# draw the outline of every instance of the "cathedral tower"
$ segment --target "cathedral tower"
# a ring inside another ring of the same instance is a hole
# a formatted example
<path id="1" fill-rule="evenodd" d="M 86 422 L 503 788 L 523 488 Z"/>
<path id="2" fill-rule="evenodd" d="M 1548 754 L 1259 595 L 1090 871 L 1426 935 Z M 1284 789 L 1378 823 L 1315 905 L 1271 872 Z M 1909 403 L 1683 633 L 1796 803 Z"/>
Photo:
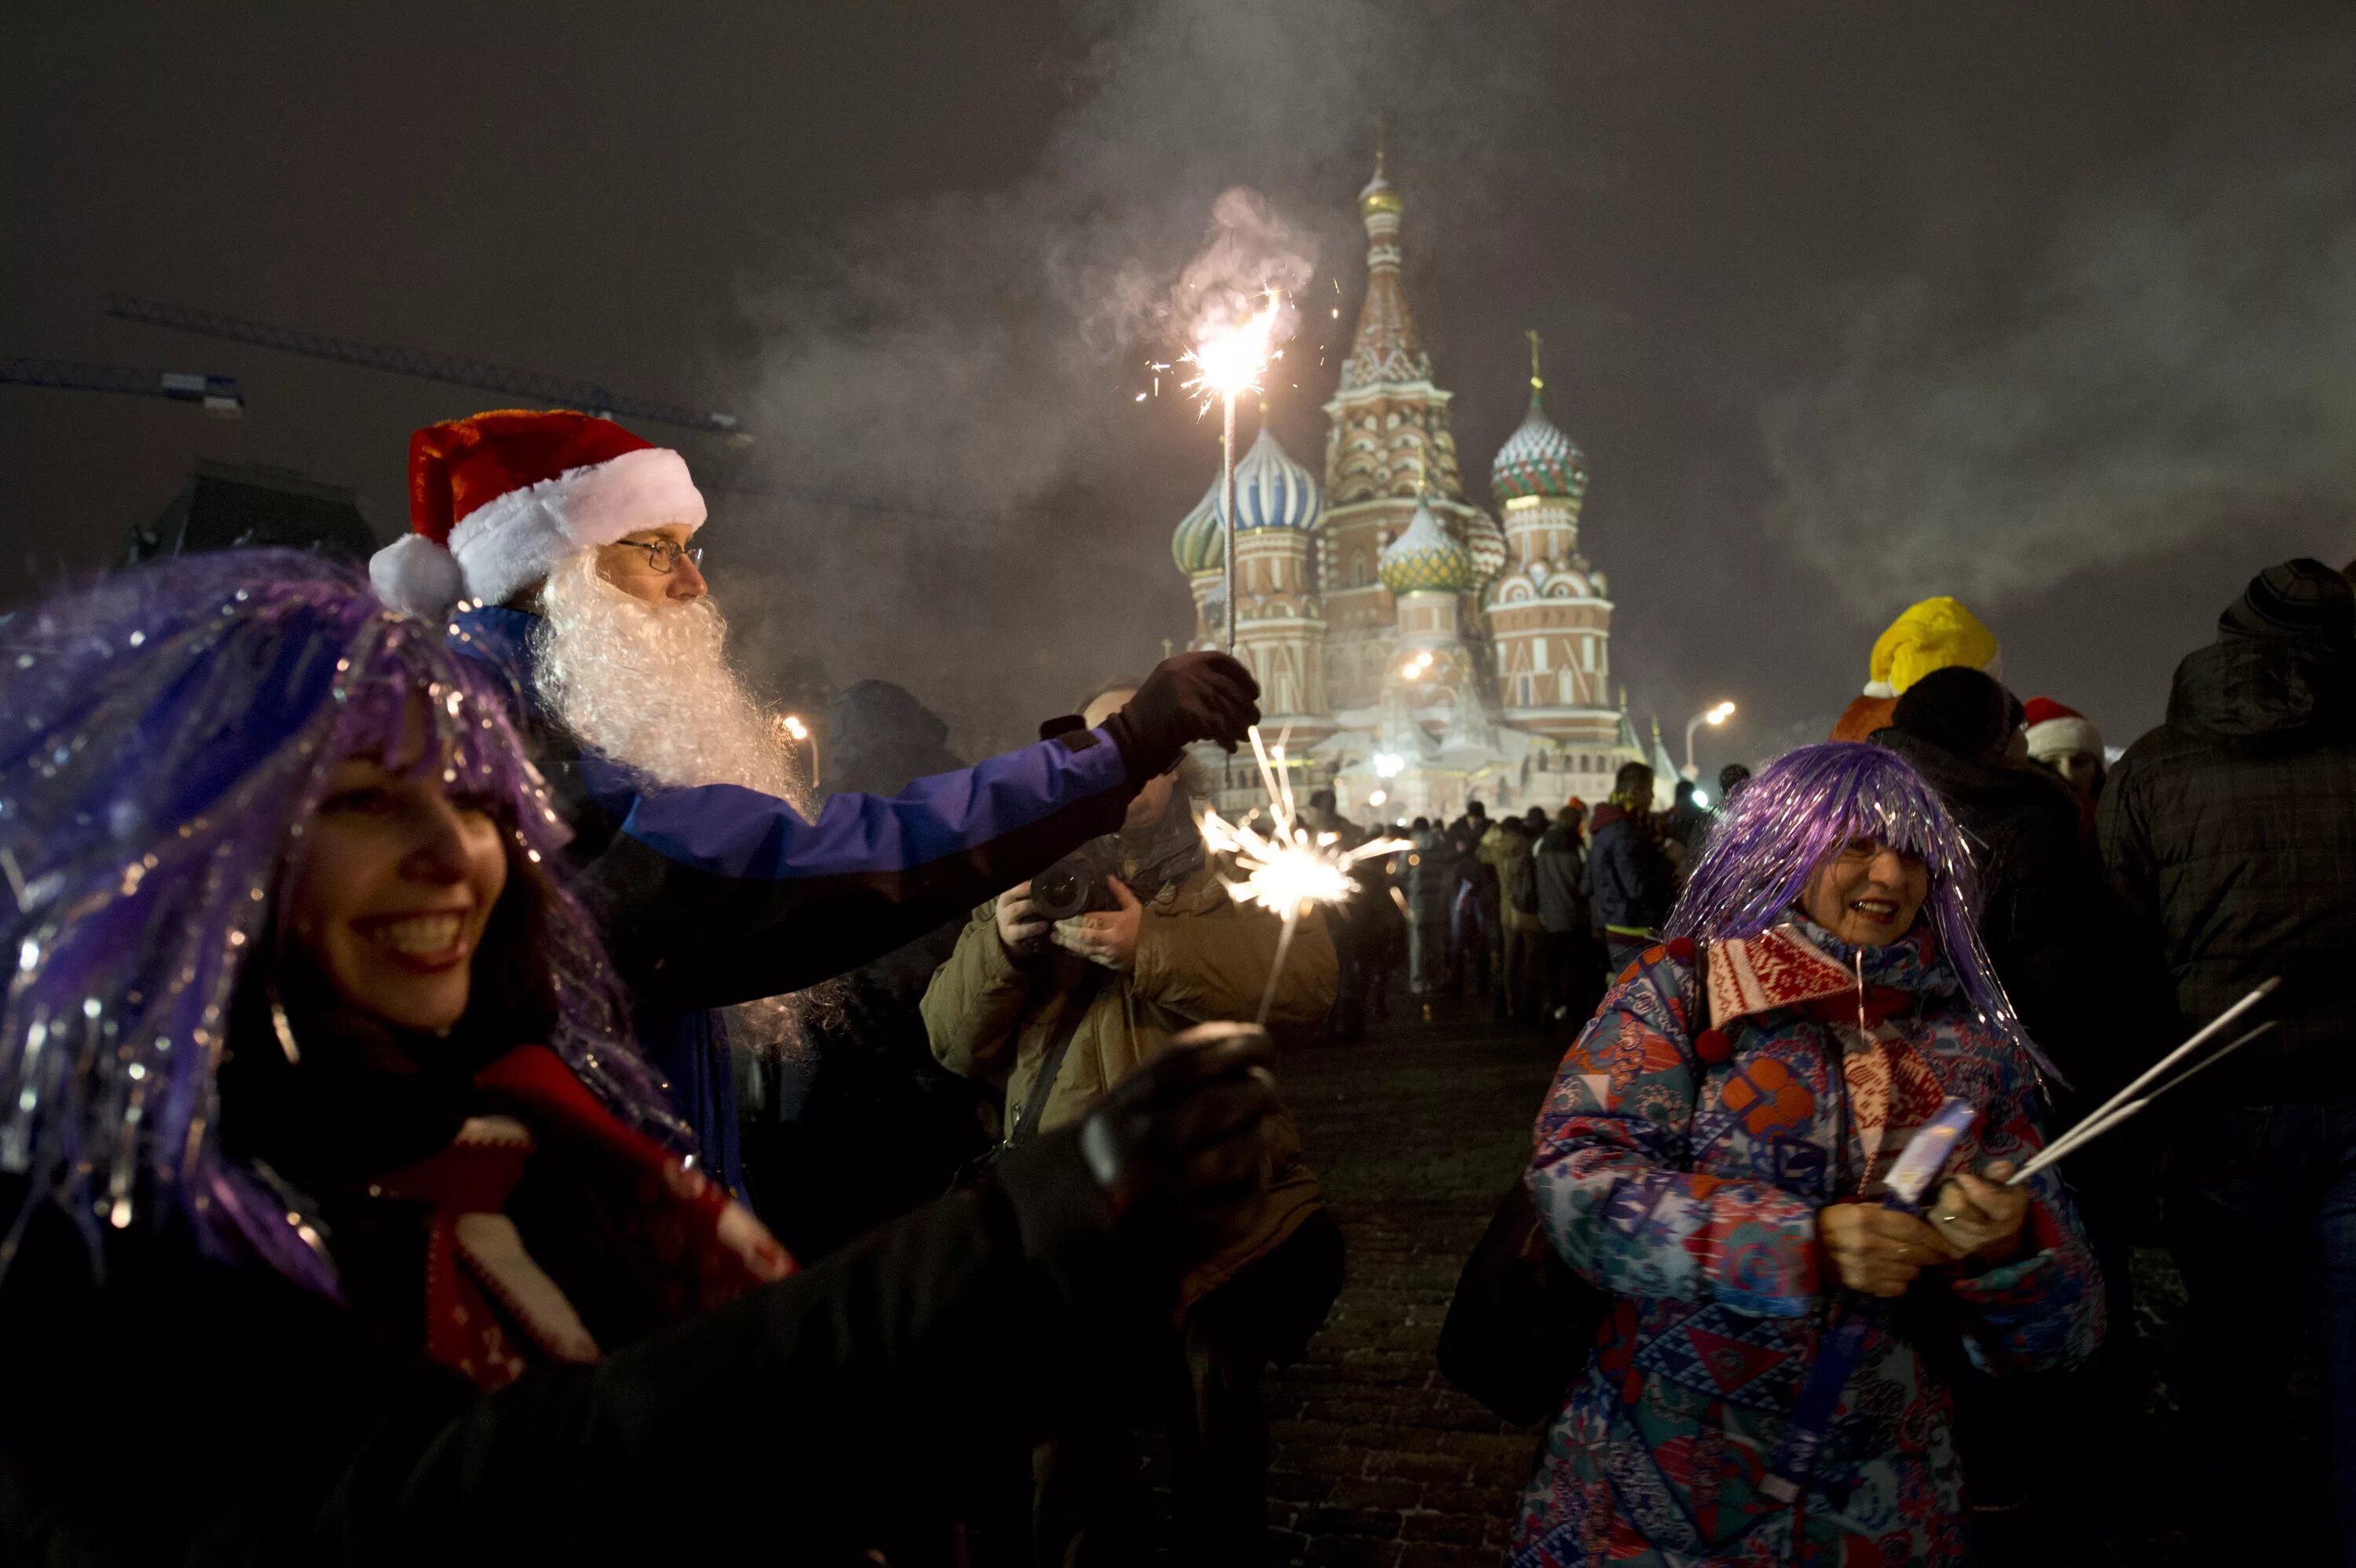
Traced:
<path id="1" fill-rule="evenodd" d="M 1532 332 L 1529 412 L 1495 456 L 1491 485 L 1503 511 L 1509 560 L 1484 595 L 1502 709 L 1510 722 L 1575 747 L 1616 747 L 1620 720 L 1608 697 L 1611 616 L 1607 581 L 1579 549 L 1579 523 L 1588 476 L 1584 455 L 1545 414 L 1537 335 Z"/>
<path id="2" fill-rule="evenodd" d="M 1326 461 L 1326 510 L 1320 557 L 1329 624 L 1327 684 L 1335 707 L 1347 711 L 1376 707 L 1392 659 L 1397 605 L 1378 567 L 1387 548 L 1401 538 L 1420 506 L 1428 507 L 1434 527 L 1463 549 L 1471 570 L 1454 618 L 1463 635 L 1479 637 L 1477 588 L 1503 567 L 1505 552 L 1504 538 L 1492 517 L 1466 501 L 1449 414 L 1450 393 L 1436 387 L 1401 287 L 1399 238 L 1405 204 L 1387 179 L 1379 154 L 1376 174 L 1358 199 L 1368 240 L 1366 293 L 1336 393 L 1324 408 L 1331 422 Z M 1477 698 L 1477 680 L 1458 688 L 1462 697 Z"/>

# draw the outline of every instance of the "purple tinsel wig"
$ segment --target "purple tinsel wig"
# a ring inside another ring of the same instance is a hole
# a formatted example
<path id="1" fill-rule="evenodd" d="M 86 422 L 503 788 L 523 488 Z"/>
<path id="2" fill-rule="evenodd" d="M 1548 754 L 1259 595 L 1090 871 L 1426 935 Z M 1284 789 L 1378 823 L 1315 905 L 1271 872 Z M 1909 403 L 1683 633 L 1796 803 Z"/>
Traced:
<path id="1" fill-rule="evenodd" d="M 1666 924 L 1668 934 L 1701 942 L 1752 936 L 1793 918 L 1813 870 L 1852 838 L 1868 837 L 1923 860 L 1930 888 L 1922 912 L 1974 1009 L 2042 1061 L 2027 1037 L 1978 938 L 1977 877 L 1965 838 L 1937 794 L 1901 756 L 1871 744 L 1834 742 L 1796 747 L 1766 765 L 1728 801 Z"/>
<path id="2" fill-rule="evenodd" d="M 511 862 L 547 884 L 540 943 L 557 1021 L 546 1043 L 625 1121 L 674 1146 L 683 1132 L 666 1108 L 658 1079 L 626 1040 L 625 1015 L 592 925 L 545 874 L 567 835 L 509 727 L 503 702 L 488 678 L 446 648 L 441 626 L 388 613 L 359 575 L 295 552 L 239 549 L 139 569 L 26 610 L 0 625 L 0 912 L 12 972 L 0 1008 L 0 1170 L 27 1178 L 30 1199 L 62 1202 L 94 1243 L 103 1229 L 184 1214 L 208 1250 L 256 1256 L 299 1283 L 334 1295 L 334 1273 L 293 1194 L 220 1152 L 217 1075 L 231 1000 L 245 964 L 263 945 L 299 842 L 334 765 L 355 754 L 395 759 L 421 696 L 434 734 L 417 760 L 512 822 Z M 25 1217 L 0 1213 L 0 1268 Z"/>

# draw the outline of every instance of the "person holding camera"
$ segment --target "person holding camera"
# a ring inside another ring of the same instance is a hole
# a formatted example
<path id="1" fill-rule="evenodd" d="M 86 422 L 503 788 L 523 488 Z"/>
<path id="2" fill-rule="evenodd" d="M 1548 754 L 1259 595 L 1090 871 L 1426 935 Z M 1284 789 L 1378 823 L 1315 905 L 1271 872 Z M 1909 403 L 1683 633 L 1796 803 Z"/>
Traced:
<path id="1" fill-rule="evenodd" d="M 1320 1025 L 1337 994 L 1335 950 L 1319 913 L 1304 915 L 1277 972 L 1281 925 L 1275 914 L 1234 901 L 1207 855 L 1191 807 L 1199 793 L 1183 763 L 1144 785 L 1119 829 L 979 909 L 927 989 L 921 1009 L 935 1056 L 952 1072 L 1003 1086 L 1005 1142 L 1012 1147 L 1086 1119 L 1115 1086 L 1162 1053 L 1179 1032 L 1202 1021 L 1252 1019 L 1269 994 L 1268 1024 L 1280 1033 Z M 1184 1277 L 1174 1330 L 1100 1372 L 1108 1401 L 1033 1453 L 1034 1561 L 1044 1563 L 1132 1563 L 1148 1560 L 1148 1507 L 1124 1400 L 1147 1388 L 1171 1436 L 1173 1511 L 1183 1561 L 1254 1563 L 1265 1558 L 1268 1425 L 1259 1386 L 1266 1365 L 1297 1360 L 1330 1308 L 1341 1284 L 1342 1240 L 1285 1112 L 1268 1122 L 1268 1200 L 1262 1211 Z M 1082 722 L 1095 725 L 1131 697 L 1128 684 L 1099 690 L 1083 704 Z"/>

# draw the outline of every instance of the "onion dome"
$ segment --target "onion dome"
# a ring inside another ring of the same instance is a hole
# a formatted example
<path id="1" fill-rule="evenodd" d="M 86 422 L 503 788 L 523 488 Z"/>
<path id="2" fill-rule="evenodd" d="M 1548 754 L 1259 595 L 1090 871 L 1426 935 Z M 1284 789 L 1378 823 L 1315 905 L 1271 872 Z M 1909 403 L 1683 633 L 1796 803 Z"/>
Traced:
<path id="1" fill-rule="evenodd" d="M 1173 558 L 1181 571 L 1190 576 L 1224 570 L 1224 533 L 1219 512 L 1219 481 L 1215 479 L 1199 503 L 1179 524 L 1173 538 Z"/>
<path id="2" fill-rule="evenodd" d="M 1440 524 L 1425 499 L 1419 503 L 1407 528 L 1384 549 L 1377 560 L 1377 571 L 1384 585 L 1395 593 L 1423 590 L 1467 592 L 1473 583 L 1473 566 L 1469 553 Z"/>
<path id="3" fill-rule="evenodd" d="M 1492 468 L 1492 489 L 1500 501 L 1525 496 L 1541 496 L 1576 500 L 1582 497 L 1589 477 L 1583 454 L 1576 444 L 1547 417 L 1542 405 L 1543 380 L 1538 367 L 1538 336 L 1534 331 L 1529 336 L 1532 355 L 1531 400 L 1527 415 L 1497 453 Z"/>
<path id="4" fill-rule="evenodd" d="M 1492 470 L 1492 490 L 1500 500 L 1526 496 L 1542 496 L 1575 499 L 1582 497 L 1589 479 L 1584 456 L 1575 443 L 1547 418 L 1537 393 L 1534 392 L 1527 416 L 1496 454 Z"/>
<path id="5" fill-rule="evenodd" d="M 1315 475 L 1287 454 L 1265 425 L 1249 451 L 1237 463 L 1235 475 L 1238 532 L 1277 528 L 1306 532 L 1313 528 L 1322 512 L 1322 495 Z M 1215 483 L 1213 498 L 1215 507 L 1217 487 Z"/>

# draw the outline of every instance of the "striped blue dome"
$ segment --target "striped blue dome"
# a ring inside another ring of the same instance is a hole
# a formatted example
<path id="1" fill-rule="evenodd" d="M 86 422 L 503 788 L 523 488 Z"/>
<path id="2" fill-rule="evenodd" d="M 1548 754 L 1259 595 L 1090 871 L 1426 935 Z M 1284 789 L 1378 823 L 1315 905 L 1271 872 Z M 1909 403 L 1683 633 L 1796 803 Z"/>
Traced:
<path id="1" fill-rule="evenodd" d="M 1289 456 L 1265 426 L 1249 450 L 1237 464 L 1235 475 L 1238 533 L 1273 528 L 1307 531 L 1313 529 L 1322 513 L 1322 492 L 1314 475 Z M 1224 521 L 1224 510 L 1215 480 L 1212 497 L 1215 513 Z"/>

